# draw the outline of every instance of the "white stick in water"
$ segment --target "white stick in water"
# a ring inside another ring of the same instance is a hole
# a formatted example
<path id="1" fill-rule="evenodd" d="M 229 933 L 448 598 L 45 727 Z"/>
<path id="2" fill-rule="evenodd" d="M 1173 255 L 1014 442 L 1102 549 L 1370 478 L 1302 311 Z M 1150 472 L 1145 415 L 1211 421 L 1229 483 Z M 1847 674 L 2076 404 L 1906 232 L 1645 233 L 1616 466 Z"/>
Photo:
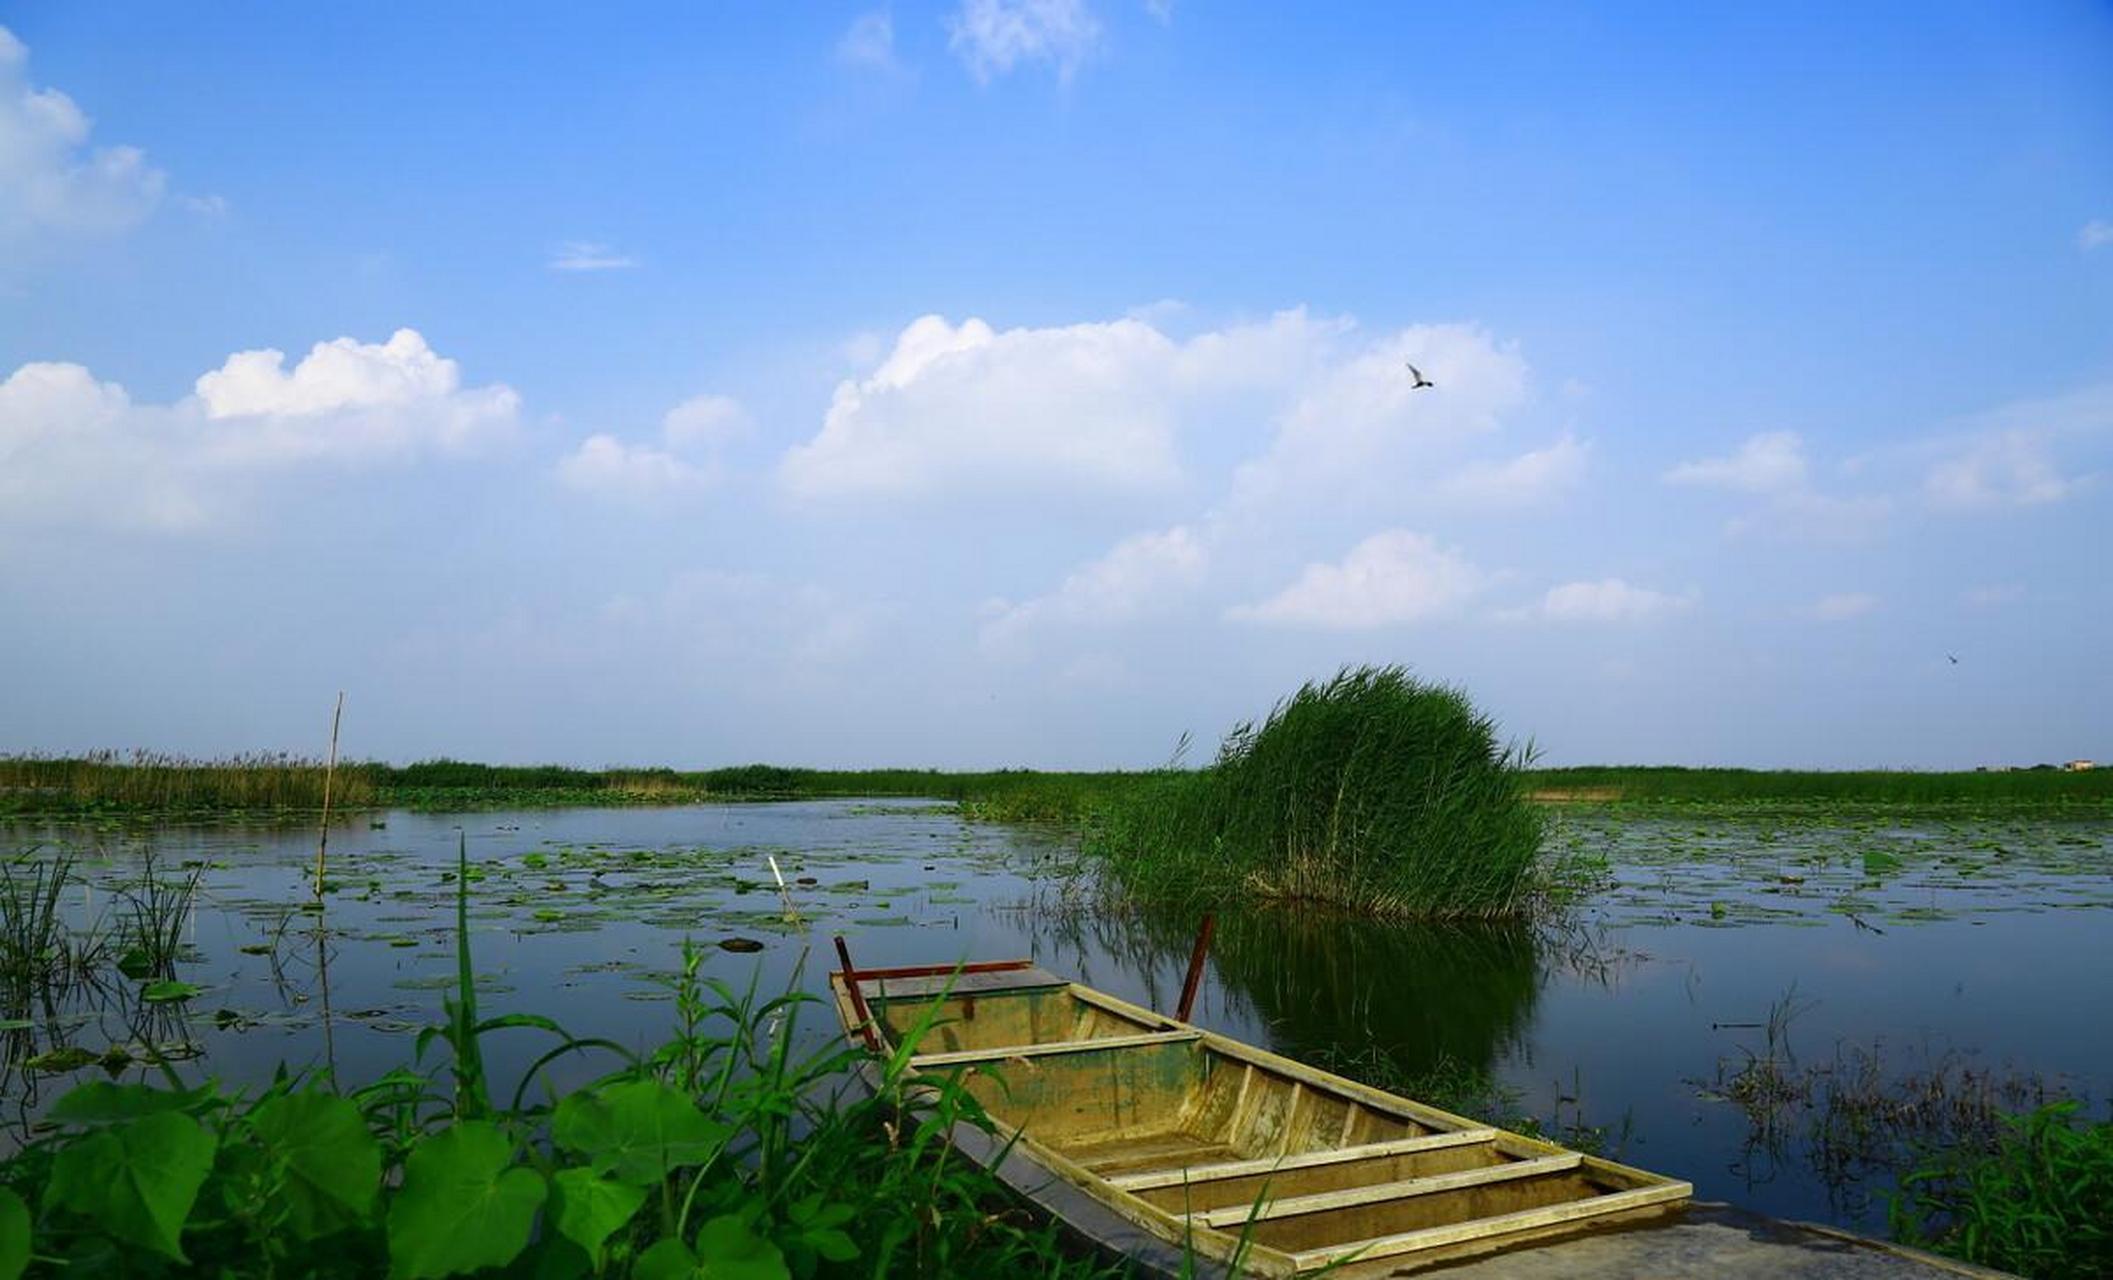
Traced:
<path id="1" fill-rule="evenodd" d="M 788 917 L 794 920 L 799 920 L 800 916 L 790 897 L 789 890 L 773 854 L 767 854 L 766 858 L 775 878 Z"/>

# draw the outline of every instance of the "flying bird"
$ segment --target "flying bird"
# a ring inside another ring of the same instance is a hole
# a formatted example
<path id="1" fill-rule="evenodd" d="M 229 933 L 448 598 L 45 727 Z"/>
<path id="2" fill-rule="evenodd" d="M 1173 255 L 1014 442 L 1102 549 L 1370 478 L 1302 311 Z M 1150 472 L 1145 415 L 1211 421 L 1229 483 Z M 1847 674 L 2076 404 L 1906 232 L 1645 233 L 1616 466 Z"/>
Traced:
<path id="1" fill-rule="evenodd" d="M 1960 662 L 1957 656 L 1949 653 L 1946 655 L 1951 665 L 1956 665 Z"/>
<path id="2" fill-rule="evenodd" d="M 1404 361 L 1406 366 L 1413 376 L 1415 380 L 1410 390 L 1432 387 L 1436 385 L 1427 379 L 1419 369 L 1412 363 Z"/>

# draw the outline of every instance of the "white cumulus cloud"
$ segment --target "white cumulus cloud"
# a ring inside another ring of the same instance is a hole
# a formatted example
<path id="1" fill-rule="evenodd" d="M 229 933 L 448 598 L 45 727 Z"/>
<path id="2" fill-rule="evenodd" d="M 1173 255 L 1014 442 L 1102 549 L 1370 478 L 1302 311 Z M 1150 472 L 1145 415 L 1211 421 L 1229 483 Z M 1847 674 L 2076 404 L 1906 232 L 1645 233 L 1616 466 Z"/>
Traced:
<path id="1" fill-rule="evenodd" d="M 1677 595 L 1631 584 L 1619 577 L 1592 581 L 1578 581 L 1561 584 L 1547 591 L 1538 606 L 1537 615 L 1552 621 L 1582 623 L 1630 623 L 1654 620 L 1691 608 L 1695 601 L 1694 595 Z"/>
<path id="2" fill-rule="evenodd" d="M 1318 333 L 1312 344 L 1319 357 L 1299 380 L 1268 452 L 1242 468 L 1235 482 L 1242 502 L 1320 494 L 1340 495 L 1344 488 L 1379 484 L 1392 488 L 1437 479 L 1428 473 L 1437 449 L 1497 431 L 1505 414 L 1527 402 L 1528 368 L 1514 348 L 1496 343 L 1480 328 L 1468 325 L 1417 325 L 1363 340 L 1348 331 L 1323 346 Z M 1406 367 L 1412 361 L 1436 386 L 1418 389 Z"/>
<path id="3" fill-rule="evenodd" d="M 940 316 L 925 316 L 903 329 L 889 355 L 869 377 L 839 384 L 818 436 L 786 454 L 781 473 L 790 490 L 802 496 L 913 495 L 960 488 L 1143 490 L 1165 488 L 1177 478 L 1174 401 L 1168 377 L 1175 346 L 1154 328 L 1133 320 L 998 332 L 977 318 L 955 326 Z"/>
<path id="4" fill-rule="evenodd" d="M 752 429 L 746 410 L 732 397 L 706 394 L 682 402 L 664 414 L 657 443 L 627 442 L 610 433 L 593 433 L 555 465 L 559 481 L 578 491 L 616 500 L 646 500 L 701 492 L 717 483 L 723 474 L 722 450 Z"/>
<path id="5" fill-rule="evenodd" d="M 1530 451 L 1506 461 L 1470 463 L 1448 477 L 1442 487 L 1448 495 L 1469 504 L 1489 506 L 1527 506 L 1573 488 L 1583 479 L 1589 447 L 1567 434 L 1546 448 Z"/>
<path id="6" fill-rule="evenodd" d="M 161 200 L 166 184 L 165 174 L 148 164 L 142 151 L 130 146 L 90 147 L 91 120 L 69 96 L 55 88 L 34 89 L 28 79 L 28 48 L 5 27 L 0 27 L 0 251 L 20 246 L 42 235 L 90 235 L 120 232 L 141 222 Z"/>
<path id="7" fill-rule="evenodd" d="M 716 479 L 715 471 L 649 445 L 628 444 L 609 434 L 597 433 L 586 438 L 557 464 L 557 476 L 565 484 L 577 490 L 611 498 L 649 498 L 705 489 Z"/>
<path id="8" fill-rule="evenodd" d="M 950 48 L 979 82 L 985 83 L 1024 64 L 1042 62 L 1053 66 L 1061 79 L 1068 80 L 1101 45 L 1104 29 L 1083 0 L 964 0 L 947 21 Z"/>
<path id="9" fill-rule="evenodd" d="M 1335 630 L 1356 630 L 1419 623 L 1455 617 L 1488 584 L 1488 576 L 1452 549 L 1441 547 L 1429 536 L 1404 530 L 1390 530 L 1371 536 L 1355 546 L 1339 564 L 1310 563 L 1296 581 L 1277 594 L 1257 603 L 1233 607 L 1226 615 L 1233 620 Z"/>
<path id="10" fill-rule="evenodd" d="M 1523 359 L 1471 326 L 1435 325 L 1371 334 L 1344 318 L 1316 318 L 1297 308 L 1258 321 L 1205 330 L 1178 342 L 1142 318 L 1001 331 L 974 317 L 956 325 L 937 315 L 907 325 L 871 374 L 839 384 L 819 433 L 784 457 L 780 477 L 792 493 L 809 498 L 854 495 L 913 497 L 949 491 L 1140 492 L 1167 489 L 1183 477 L 1180 439 L 1190 427 L 1224 432 L 1233 422 L 1267 430 L 1271 444 L 1235 476 L 1232 501 L 1247 506 L 1288 498 L 1339 501 L 1349 489 L 1433 488 L 1441 475 L 1439 458 L 1497 429 L 1505 412 L 1524 402 L 1528 382 Z M 1567 441 L 1484 481 L 1516 490 L 1561 480 L 1575 467 L 1581 447 Z M 1403 363 L 1411 358 L 1443 387 L 1416 392 Z"/>
<path id="11" fill-rule="evenodd" d="M 205 435 L 205 443 L 216 460 L 241 465 L 282 463 L 324 457 L 353 463 L 430 453 L 468 454 L 512 432 L 518 419 L 519 397 L 509 386 L 462 389 L 457 363 L 434 353 L 417 330 L 399 329 L 384 343 L 369 344 L 347 337 L 319 343 L 289 371 L 282 351 L 267 349 L 239 352 L 196 381 L 196 402 L 219 427 Z"/>
<path id="12" fill-rule="evenodd" d="M 697 396 L 683 402 L 667 412 L 662 421 L 663 437 L 671 446 L 690 449 L 719 448 L 747 434 L 752 425 L 748 414 L 738 401 L 725 395 L 706 394 Z"/>
<path id="13" fill-rule="evenodd" d="M 319 344 L 291 370 L 278 350 L 238 352 L 197 380 L 195 394 L 168 405 L 138 405 L 118 384 L 100 381 L 76 363 L 25 364 L 0 385 L 0 521 L 182 528 L 206 523 L 236 496 L 242 481 L 272 470 L 304 465 L 362 466 L 472 453 L 508 438 L 518 425 L 519 398 L 504 384 L 463 388 L 455 362 L 436 356 L 417 332 L 405 328 L 380 345 L 345 338 Z"/>
<path id="14" fill-rule="evenodd" d="M 1101 625 L 1129 622 L 1176 602 L 1203 580 L 1211 557 L 1204 540 L 1190 527 L 1179 526 L 1163 531 L 1140 534 L 1125 539 L 1104 555 L 1074 571 L 1052 592 L 1017 604 L 998 602 L 982 631 L 986 644 L 1003 644 L 1039 625 L 1050 623 Z"/>

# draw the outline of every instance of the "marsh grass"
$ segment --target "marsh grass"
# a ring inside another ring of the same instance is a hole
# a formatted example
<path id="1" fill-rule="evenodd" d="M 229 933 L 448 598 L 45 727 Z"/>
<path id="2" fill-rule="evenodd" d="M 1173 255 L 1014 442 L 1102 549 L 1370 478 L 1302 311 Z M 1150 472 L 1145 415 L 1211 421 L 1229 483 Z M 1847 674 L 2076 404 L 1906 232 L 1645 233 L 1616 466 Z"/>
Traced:
<path id="1" fill-rule="evenodd" d="M 0 756 L 0 812 L 187 812 L 320 810 L 327 774 L 325 763 L 291 755 L 262 753 L 204 761 L 144 751 L 131 753 L 103 752 L 80 757 Z M 336 782 L 338 803 L 354 809 L 371 805 L 377 796 L 371 770 L 341 768 Z"/>
<path id="2" fill-rule="evenodd" d="M 1130 888 L 1150 898 L 1211 904 L 1283 902 L 1318 904 L 1383 918 L 1504 918 L 1526 910 L 1547 815 L 1526 800 L 1521 773 L 1531 749 L 1498 743 L 1492 721 L 1476 711 L 1461 690 L 1417 681 L 1400 667 L 1359 667 L 1304 686 L 1261 720 L 1234 727 L 1210 768 L 1193 772 L 1169 770 L 1114 797 L 1088 841 Z"/>
<path id="3" fill-rule="evenodd" d="M 1714 1082 L 1691 1081 L 1701 1098 L 1737 1107 L 1748 1130 L 1733 1170 L 1755 1181 L 1767 1180 L 1787 1161 L 1803 1162 L 1838 1207 L 1859 1216 L 1871 1206 L 1875 1192 L 1892 1195 L 1891 1223 L 1897 1238 L 2024 1274 L 2099 1275 L 2098 1271 L 2045 1272 L 2022 1264 L 2023 1252 L 1975 1254 L 1961 1214 L 1990 1219 L 1990 1230 L 2014 1231 L 2016 1222 L 1994 1225 L 1997 1186 L 2018 1197 L 2021 1211 L 2069 1212 L 2028 1202 L 2047 1193 L 2021 1181 L 2019 1143 L 2064 1157 L 2078 1153 L 2049 1133 L 2045 1115 L 2071 1116 L 2082 1102 L 2059 1083 L 2034 1072 L 1994 1068 L 1953 1053 L 1903 1071 L 1880 1046 L 1836 1046 L 1829 1057 L 1801 1062 L 1790 1046 L 1790 1025 L 1812 1005 L 1791 991 L 1771 1005 L 1759 1049 L 1743 1049 L 1721 1062 Z M 2113 1206 L 2111 1185 L 2094 1201 L 2101 1215 Z M 2095 1139 L 2113 1149 L 2113 1129 Z"/>
<path id="4" fill-rule="evenodd" d="M 2085 1122 L 2075 1101 L 2048 1104 L 2023 1115 L 2006 1118 L 1992 1143 L 1929 1151 L 1904 1181 L 1889 1210 L 1894 1237 L 1978 1264 L 2044 1280 L 2082 1280 L 2113 1275 L 2113 1120 Z"/>
<path id="5" fill-rule="evenodd" d="M 117 928 L 118 967 L 134 980 L 174 979 L 177 963 L 187 949 L 185 940 L 204 870 L 203 864 L 192 866 L 186 875 L 166 876 L 150 853 L 143 858 L 139 878 L 116 891 L 124 907 Z"/>
<path id="6" fill-rule="evenodd" d="M 48 859 L 34 858 L 33 849 L 0 862 L 0 1001 L 0 1018 L 27 1019 L 35 1009 L 48 1012 L 63 1001 L 67 992 L 90 979 L 105 961 L 109 942 L 100 928 L 74 929 L 66 919 L 61 905 L 67 887 L 80 883 L 74 875 L 74 859 L 64 854 Z"/>

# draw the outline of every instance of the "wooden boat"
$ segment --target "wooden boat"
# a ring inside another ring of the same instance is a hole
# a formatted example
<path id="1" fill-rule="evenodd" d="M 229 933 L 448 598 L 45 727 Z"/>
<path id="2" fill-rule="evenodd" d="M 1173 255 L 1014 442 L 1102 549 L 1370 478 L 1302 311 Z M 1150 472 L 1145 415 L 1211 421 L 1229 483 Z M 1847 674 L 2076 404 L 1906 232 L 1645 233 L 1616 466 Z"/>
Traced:
<path id="1" fill-rule="evenodd" d="M 830 982 L 846 1033 L 887 1054 L 923 1028 L 908 1064 L 912 1079 L 957 1076 L 996 1122 L 996 1135 L 957 1125 L 955 1144 L 1098 1245 L 1168 1273 L 1221 1274 L 1235 1261 L 1240 1275 L 1290 1277 L 1322 1271 L 1346 1277 L 1392 1274 L 1469 1255 L 1677 1213 L 1692 1196 L 1691 1185 L 1488 1126 L 1355 1082 L 1137 1006 L 1017 960 L 963 966 L 852 970 L 847 957 Z"/>

